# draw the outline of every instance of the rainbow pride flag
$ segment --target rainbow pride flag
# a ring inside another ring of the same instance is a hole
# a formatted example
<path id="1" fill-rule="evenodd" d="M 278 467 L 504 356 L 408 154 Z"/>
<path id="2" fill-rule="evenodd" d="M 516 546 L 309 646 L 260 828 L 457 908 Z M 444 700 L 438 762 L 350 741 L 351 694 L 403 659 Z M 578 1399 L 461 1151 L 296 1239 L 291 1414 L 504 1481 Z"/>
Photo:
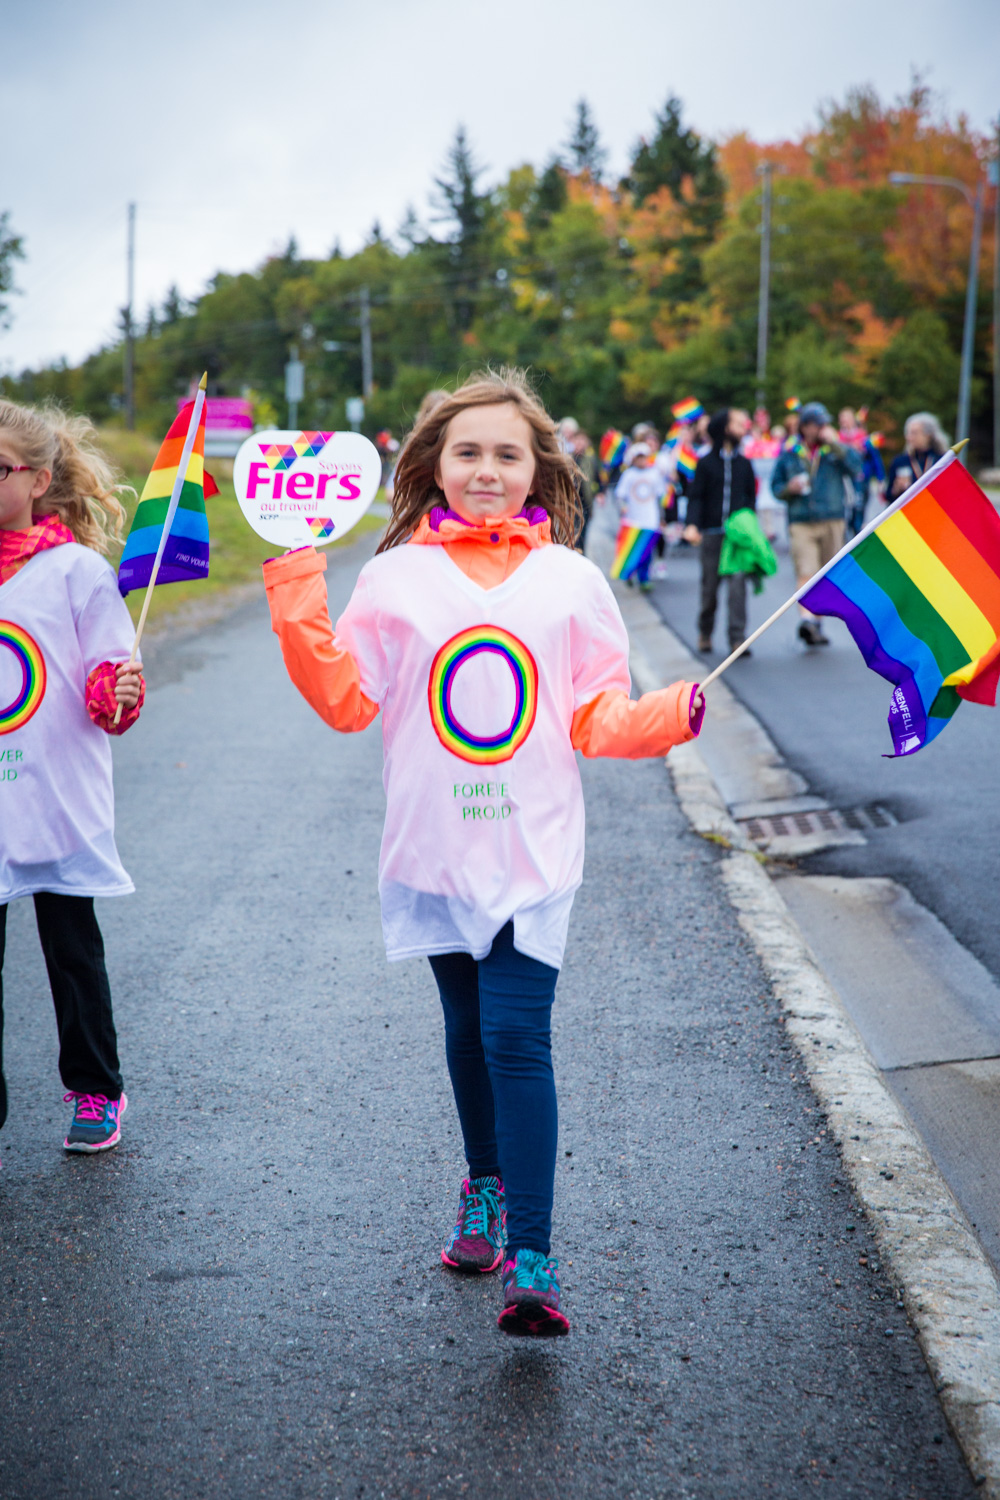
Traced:
<path id="1" fill-rule="evenodd" d="M 682 445 L 679 449 L 676 466 L 678 478 L 685 483 L 693 479 L 697 465 L 697 456 L 693 450 L 686 445 Z"/>
<path id="2" fill-rule="evenodd" d="M 659 532 L 655 529 L 648 529 L 622 524 L 617 536 L 615 557 L 610 571 L 611 578 L 626 580 L 651 560 Z"/>
<path id="3" fill-rule="evenodd" d="M 844 619 L 868 666 L 895 685 L 888 720 L 896 757 L 914 753 L 940 734 L 963 700 L 995 705 L 1000 669 L 1000 515 L 950 451 L 892 506 L 872 522 L 797 596 L 812 612 Z"/>
<path id="4" fill-rule="evenodd" d="M 704 409 L 701 403 L 694 397 L 689 397 L 672 405 L 671 412 L 676 421 L 680 423 L 690 423 L 696 421 L 703 413 Z"/>
<path id="5" fill-rule="evenodd" d="M 616 429 L 609 429 L 602 437 L 599 444 L 599 461 L 605 468 L 612 469 L 621 465 L 627 446 L 627 441 L 624 435 Z"/>
<path id="6" fill-rule="evenodd" d="M 190 401 L 181 409 L 171 425 L 144 486 L 119 565 L 118 582 L 121 594 L 148 585 L 167 515 L 195 403 Z M 202 399 L 200 420 L 156 580 L 157 584 L 207 577 L 209 569 L 209 536 L 205 499 L 218 493 L 218 487 L 204 469 L 205 405 Z"/>

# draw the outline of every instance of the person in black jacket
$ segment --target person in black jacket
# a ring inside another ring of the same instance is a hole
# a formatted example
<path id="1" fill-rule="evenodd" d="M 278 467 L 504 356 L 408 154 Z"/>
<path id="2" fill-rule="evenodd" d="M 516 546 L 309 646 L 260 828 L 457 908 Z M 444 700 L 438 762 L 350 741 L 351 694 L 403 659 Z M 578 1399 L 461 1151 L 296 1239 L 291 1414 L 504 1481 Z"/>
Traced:
<path id="1" fill-rule="evenodd" d="M 737 409 L 729 408 L 716 412 L 709 421 L 707 432 L 712 449 L 698 460 L 688 500 L 685 540 L 701 547 L 701 595 L 698 622 L 698 651 L 711 652 L 720 579 L 718 571 L 726 521 L 732 512 L 741 508 L 755 509 L 756 481 L 751 463 L 739 450 L 739 445 L 749 426 L 747 414 Z M 746 632 L 746 574 L 735 574 L 728 577 L 728 627 L 730 650 L 741 644 Z"/>

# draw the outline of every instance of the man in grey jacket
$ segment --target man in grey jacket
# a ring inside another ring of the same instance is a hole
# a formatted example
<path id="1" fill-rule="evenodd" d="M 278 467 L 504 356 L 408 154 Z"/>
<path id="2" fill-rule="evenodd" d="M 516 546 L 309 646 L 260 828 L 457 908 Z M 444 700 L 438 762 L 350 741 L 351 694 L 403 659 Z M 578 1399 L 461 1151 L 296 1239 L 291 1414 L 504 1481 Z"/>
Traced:
<path id="1" fill-rule="evenodd" d="M 844 543 L 847 482 L 853 499 L 855 481 L 862 477 L 863 464 L 859 454 L 841 442 L 828 410 L 820 402 L 811 402 L 801 408 L 799 436 L 777 459 L 770 483 L 774 496 L 788 506 L 790 551 L 800 587 L 837 554 Z M 830 643 L 818 619 L 800 606 L 802 617 L 798 634 L 811 647 Z"/>

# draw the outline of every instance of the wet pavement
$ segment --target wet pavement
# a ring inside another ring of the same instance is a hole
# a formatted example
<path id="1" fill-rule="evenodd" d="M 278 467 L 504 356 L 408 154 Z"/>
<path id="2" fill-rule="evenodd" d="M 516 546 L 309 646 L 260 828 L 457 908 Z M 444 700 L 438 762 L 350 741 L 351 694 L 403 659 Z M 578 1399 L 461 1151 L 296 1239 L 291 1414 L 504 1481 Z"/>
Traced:
<path id="1" fill-rule="evenodd" d="M 944 1421 L 922 1356 L 846 1183 L 758 965 L 722 895 L 715 849 L 687 831 L 662 763 L 584 765 L 589 855 L 557 998 L 554 1041 L 561 1113 L 555 1235 L 572 1335 L 551 1345 L 509 1340 L 496 1329 L 499 1279 L 457 1279 L 439 1265 L 463 1170 L 434 988 L 426 964 L 385 965 L 374 885 L 382 810 L 379 731 L 335 739 L 287 684 L 262 603 L 206 633 L 156 647 L 148 659 L 152 690 L 141 724 L 116 747 L 120 847 L 139 893 L 102 906 L 129 1103 L 120 1149 L 101 1158 L 65 1157 L 54 1026 L 28 902 L 11 908 L 5 981 L 11 1117 L 0 1138 L 0 1498 L 63 1497 L 411 1497 L 439 1495 L 737 1497 L 964 1497 L 978 1493 Z M 365 545 L 330 558 L 334 609 L 347 597 Z"/>

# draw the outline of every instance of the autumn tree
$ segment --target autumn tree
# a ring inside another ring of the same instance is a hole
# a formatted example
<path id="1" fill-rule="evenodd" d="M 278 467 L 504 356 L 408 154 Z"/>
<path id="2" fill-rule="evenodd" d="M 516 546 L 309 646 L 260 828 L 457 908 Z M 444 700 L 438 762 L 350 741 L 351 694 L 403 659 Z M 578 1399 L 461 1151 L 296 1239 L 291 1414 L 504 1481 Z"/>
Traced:
<path id="1" fill-rule="evenodd" d="M 636 147 L 628 173 L 621 183 L 639 209 L 655 198 L 667 216 L 679 214 L 679 220 L 671 226 L 672 267 L 662 283 L 665 297 L 686 303 L 704 288 L 701 258 L 722 225 L 725 206 L 725 186 L 717 164 L 715 147 L 683 124 L 681 101 L 672 95 L 656 118 L 656 128 L 650 140 L 642 139 Z"/>

